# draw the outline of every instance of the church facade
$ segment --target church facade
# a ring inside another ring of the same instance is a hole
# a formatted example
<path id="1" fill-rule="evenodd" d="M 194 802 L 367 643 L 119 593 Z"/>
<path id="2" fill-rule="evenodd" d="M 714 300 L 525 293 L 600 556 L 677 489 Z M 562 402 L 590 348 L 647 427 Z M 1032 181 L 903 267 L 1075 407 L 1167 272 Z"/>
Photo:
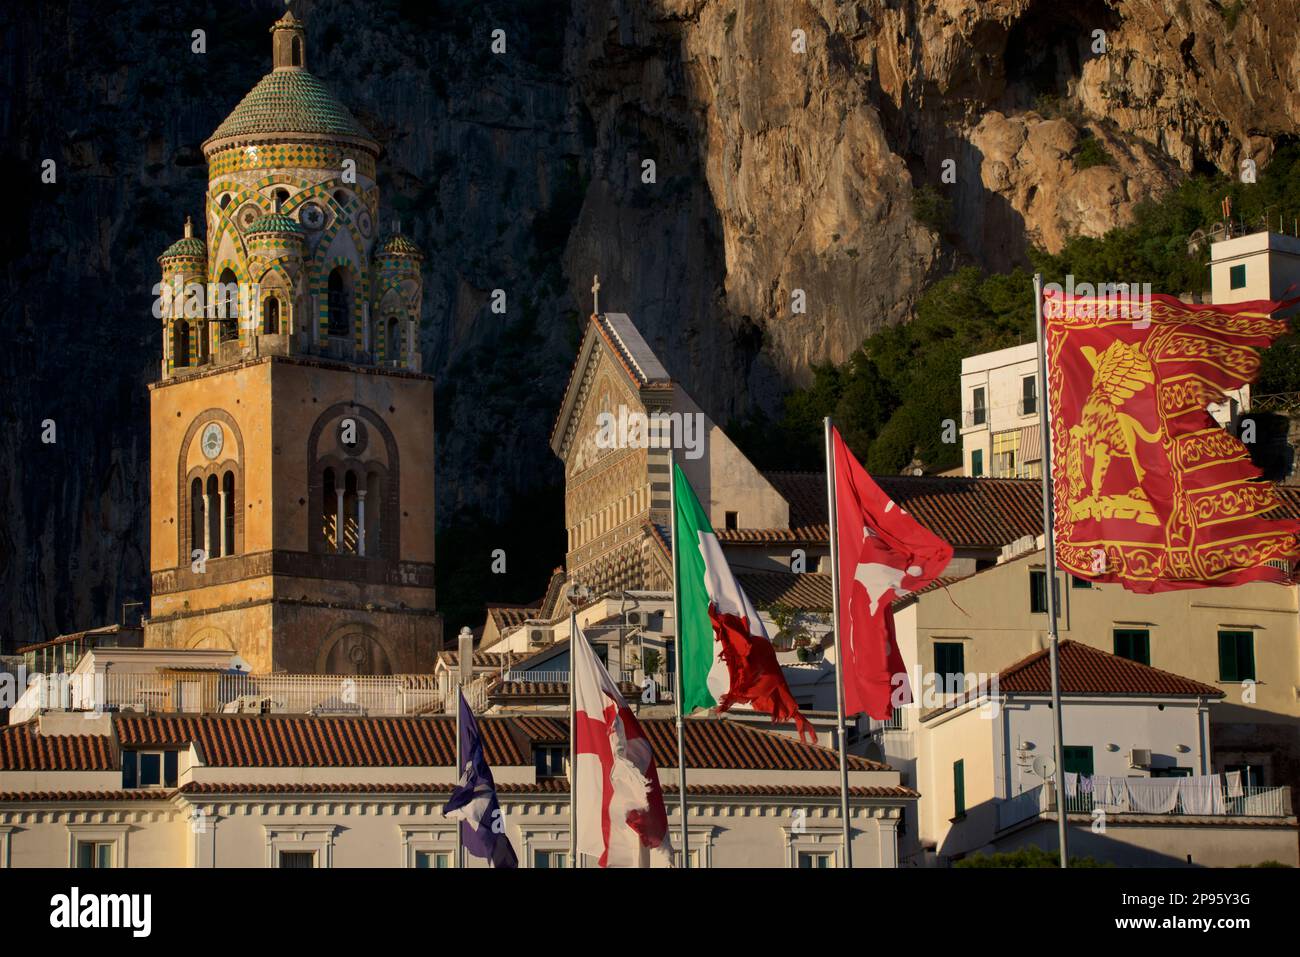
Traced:
<path id="1" fill-rule="evenodd" d="M 421 309 L 421 251 L 398 231 L 379 239 L 378 142 L 306 67 L 305 29 L 291 11 L 272 27 L 273 70 L 256 85 L 203 145 L 209 171 L 203 239 L 187 221 L 185 235 L 162 254 L 159 312 L 164 348 L 159 380 L 151 385 L 151 612 L 145 624 L 146 646 L 233 649 L 257 672 L 380 674 L 430 670 L 442 638 L 434 582 L 434 382 L 421 371 L 417 332 Z"/>

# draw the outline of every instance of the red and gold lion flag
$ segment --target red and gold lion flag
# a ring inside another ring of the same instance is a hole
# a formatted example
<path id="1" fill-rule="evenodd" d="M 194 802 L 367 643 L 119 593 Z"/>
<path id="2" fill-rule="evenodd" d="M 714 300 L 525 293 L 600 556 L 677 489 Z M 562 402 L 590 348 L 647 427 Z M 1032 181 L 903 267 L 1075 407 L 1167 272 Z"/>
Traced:
<path id="1" fill-rule="evenodd" d="M 1283 504 L 1274 485 L 1262 481 L 1242 442 L 1218 425 L 1205 407 L 1254 380 L 1260 365 L 1259 351 L 1288 330 L 1286 320 L 1269 318 L 1283 303 L 1259 301 L 1217 306 L 1186 304 L 1171 296 L 1152 295 L 1149 320 L 1115 310 L 1113 299 L 1044 297 L 1057 557 L 1059 567 L 1083 579 L 1120 583 L 1132 591 L 1146 593 L 1186 588 L 1236 585 L 1252 581 L 1293 582 L 1300 555 L 1300 521 L 1263 517 Z"/>

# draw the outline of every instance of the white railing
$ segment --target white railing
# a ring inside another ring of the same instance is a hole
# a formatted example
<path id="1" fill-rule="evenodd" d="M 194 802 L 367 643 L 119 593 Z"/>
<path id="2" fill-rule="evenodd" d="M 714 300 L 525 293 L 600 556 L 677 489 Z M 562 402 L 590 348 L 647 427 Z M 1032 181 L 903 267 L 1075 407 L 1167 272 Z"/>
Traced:
<path id="1" fill-rule="evenodd" d="M 1290 787 L 1242 786 L 1237 794 L 1230 794 L 1224 784 L 1179 782 L 1180 791 L 1173 810 L 1160 815 L 1195 817 L 1289 817 L 1292 813 Z M 1013 797 L 997 802 L 998 829 L 1007 828 L 1046 811 L 1056 811 L 1054 787 L 1041 785 Z M 1066 799 L 1067 814 L 1090 814 L 1101 807 L 1090 793 L 1078 792 Z M 1172 779 L 1130 779 L 1127 786 L 1151 791 L 1150 781 L 1159 780 L 1162 788 Z M 1119 810 L 1109 809 L 1108 813 L 1141 813 L 1130 806 Z"/>
<path id="2" fill-rule="evenodd" d="M 10 715 L 11 724 L 21 722 L 44 710 L 114 711 L 131 710 L 172 713 L 255 712 L 307 713 L 312 712 L 349 713 L 376 715 L 410 715 L 441 712 L 443 696 L 435 687 L 419 687 L 403 676 L 349 676 L 227 673 L 162 674 L 110 673 L 72 675 L 62 674 L 35 676 Z M 479 694 L 470 701 L 478 700 L 480 711 L 485 698 Z"/>
<path id="3" fill-rule="evenodd" d="M 502 679 L 509 682 L 555 683 L 567 684 L 569 680 L 569 670 L 539 670 L 507 669 Z M 620 672 L 617 680 L 621 683 L 639 683 L 640 672 L 628 670 Z M 655 676 L 662 686 L 664 680 L 659 676 Z"/>

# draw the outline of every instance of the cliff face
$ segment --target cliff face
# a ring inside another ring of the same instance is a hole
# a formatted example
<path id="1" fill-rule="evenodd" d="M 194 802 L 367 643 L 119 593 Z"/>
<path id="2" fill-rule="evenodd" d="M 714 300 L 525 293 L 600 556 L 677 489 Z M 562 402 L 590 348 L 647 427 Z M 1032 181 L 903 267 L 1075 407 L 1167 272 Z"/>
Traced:
<path id="1" fill-rule="evenodd" d="M 425 275 L 424 365 L 439 378 L 439 499 L 445 523 L 475 507 L 500 517 L 519 489 L 560 478 L 546 441 L 590 299 L 591 274 L 600 272 L 602 306 L 631 314 L 667 365 L 718 421 L 771 402 L 819 361 L 840 361 L 880 324 L 904 321 L 924 284 L 961 260 L 1001 269 L 1022 261 L 1029 242 L 1055 249 L 1072 233 L 1096 235 L 1131 218 L 1135 204 L 1194 170 L 1235 170 L 1243 157 L 1265 163 L 1279 137 L 1294 136 L 1300 123 L 1300 32 L 1292 0 L 1259 0 L 1244 7 L 1210 0 L 813 0 L 568 0 L 317 2 L 296 5 L 309 24 L 309 65 L 386 145 L 380 176 L 388 211 L 430 254 Z M 150 312 L 157 256 L 199 207 L 206 174 L 197 147 L 269 65 L 268 27 L 283 5 L 264 0 L 213 5 L 122 0 L 101 6 L 53 2 L 4 8 L 1 131 L 11 227 L 0 237 L 4 266 L 3 431 L 0 436 L 0 638 L 24 641 L 117 619 L 120 603 L 147 595 L 147 384 L 156 374 L 160 335 Z M 494 288 L 507 290 L 505 317 L 486 308 Z M 491 55 L 489 32 L 506 30 L 507 54 Z M 40 162 L 58 162 L 58 183 L 40 184 Z M 56 421 L 57 443 L 41 443 L 42 420 Z M 206 30 L 207 53 L 190 52 L 194 29 Z M 642 181 L 646 159 L 655 161 L 654 183 Z"/>

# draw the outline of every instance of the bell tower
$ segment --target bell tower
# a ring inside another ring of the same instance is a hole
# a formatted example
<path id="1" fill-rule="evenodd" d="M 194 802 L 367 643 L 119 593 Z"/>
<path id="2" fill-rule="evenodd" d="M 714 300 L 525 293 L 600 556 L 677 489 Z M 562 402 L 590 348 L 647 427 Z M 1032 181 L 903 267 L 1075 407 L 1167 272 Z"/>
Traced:
<path id="1" fill-rule="evenodd" d="M 380 147 L 346 107 L 306 67 L 306 35 L 302 22 L 291 11 L 271 27 L 273 66 L 203 145 L 209 171 L 203 239 L 187 218 L 183 235 L 160 256 L 159 307 L 163 351 L 159 380 L 151 385 L 151 610 L 144 641 L 150 646 L 232 648 L 257 671 L 375 674 L 430 670 L 442 639 L 434 589 L 433 380 L 422 373 L 417 332 L 422 307 L 421 250 L 397 228 L 387 240 L 376 236 L 380 198 L 374 175 Z"/>

